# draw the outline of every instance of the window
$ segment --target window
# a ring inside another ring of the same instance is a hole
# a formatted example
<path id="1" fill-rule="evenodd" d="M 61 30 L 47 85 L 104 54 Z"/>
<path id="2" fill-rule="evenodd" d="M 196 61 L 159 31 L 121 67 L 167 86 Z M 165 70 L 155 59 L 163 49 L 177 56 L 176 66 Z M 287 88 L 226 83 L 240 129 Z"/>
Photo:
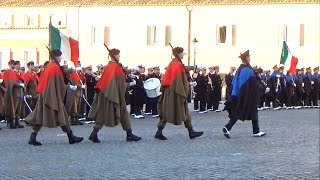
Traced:
<path id="1" fill-rule="evenodd" d="M 155 26 L 147 26 L 147 44 L 148 46 L 155 45 L 157 42 L 157 27 Z"/>
<path id="2" fill-rule="evenodd" d="M 226 24 L 222 24 L 224 25 L 216 25 L 216 30 L 215 45 L 222 46 L 235 46 L 236 42 L 236 25 Z"/>
<path id="3" fill-rule="evenodd" d="M 24 19 L 23 23 L 24 22 L 23 26 L 26 27 L 34 27 L 38 26 L 38 15 L 34 15 L 26 14 L 24 15 Z"/>
<path id="4" fill-rule="evenodd" d="M 302 46 L 300 45 L 304 43 L 302 41 L 304 38 L 304 26 L 302 26 L 299 24 L 281 24 L 279 25 L 279 29 L 278 42 L 279 46 L 281 46 L 283 45 L 283 41 L 286 41 L 289 46 L 293 47 Z"/>
<path id="5" fill-rule="evenodd" d="M 217 42 L 218 44 L 222 44 L 226 43 L 227 33 L 227 26 L 218 26 L 217 29 Z"/>
<path id="6" fill-rule="evenodd" d="M 104 28 L 104 44 L 108 46 L 110 45 L 110 27 L 106 26 Z"/>
<path id="7" fill-rule="evenodd" d="M 95 44 L 97 41 L 97 28 L 93 26 L 91 28 L 91 45 Z"/>
<path id="8" fill-rule="evenodd" d="M 64 12 L 60 12 L 58 13 L 51 13 L 50 16 L 50 22 L 51 22 L 53 26 L 58 27 L 65 27 L 66 25 L 66 14 Z"/>
<path id="9" fill-rule="evenodd" d="M 169 43 L 171 43 L 172 31 L 172 26 L 166 26 L 165 29 L 165 46 L 169 46 Z"/>
<path id="10" fill-rule="evenodd" d="M 304 24 L 300 24 L 300 46 L 304 46 Z"/>
<path id="11" fill-rule="evenodd" d="M 38 62 L 38 58 L 37 49 L 22 49 L 21 60 L 22 58 L 21 66 L 26 66 L 26 64 L 30 61 Z"/>
<path id="12" fill-rule="evenodd" d="M 7 15 L 9 14 L 1 15 L 0 13 L 0 28 L 6 28 L 11 27 L 13 23 L 12 20 L 12 15 Z"/>
<path id="13" fill-rule="evenodd" d="M 10 48 L 1 48 L 0 51 L 0 69 L 2 69 L 6 67 L 7 67 L 7 62 L 12 58 L 11 55 Z"/>

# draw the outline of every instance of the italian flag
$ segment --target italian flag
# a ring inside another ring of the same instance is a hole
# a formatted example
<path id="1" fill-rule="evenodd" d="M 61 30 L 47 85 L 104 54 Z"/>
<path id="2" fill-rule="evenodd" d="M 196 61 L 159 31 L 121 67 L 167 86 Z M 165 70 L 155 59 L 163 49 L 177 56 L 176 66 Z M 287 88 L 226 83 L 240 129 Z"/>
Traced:
<path id="1" fill-rule="evenodd" d="M 52 50 L 57 49 L 61 51 L 62 53 L 62 60 L 66 60 L 71 61 L 76 65 L 78 64 L 79 58 L 79 42 L 76 40 L 72 38 L 67 36 L 61 32 L 50 23 L 49 27 L 49 31 L 50 39 L 49 38 L 50 44 L 50 49 Z"/>
<path id="2" fill-rule="evenodd" d="M 280 64 L 284 65 L 285 69 L 286 70 L 292 74 L 295 74 L 296 72 L 296 67 L 298 62 L 298 58 L 292 55 L 290 51 L 288 46 L 284 40 L 283 44 L 282 53 L 281 57 Z"/>

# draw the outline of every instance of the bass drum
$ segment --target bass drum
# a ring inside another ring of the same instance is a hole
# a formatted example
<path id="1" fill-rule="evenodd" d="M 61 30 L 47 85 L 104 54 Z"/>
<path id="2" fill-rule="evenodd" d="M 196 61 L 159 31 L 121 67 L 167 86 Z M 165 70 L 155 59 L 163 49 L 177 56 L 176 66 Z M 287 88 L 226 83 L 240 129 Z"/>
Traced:
<path id="1" fill-rule="evenodd" d="M 161 84 L 160 80 L 157 78 L 151 78 L 147 80 L 146 80 L 144 84 L 144 88 L 148 97 L 150 98 L 154 98 L 160 96 L 161 94 L 160 90 Z"/>

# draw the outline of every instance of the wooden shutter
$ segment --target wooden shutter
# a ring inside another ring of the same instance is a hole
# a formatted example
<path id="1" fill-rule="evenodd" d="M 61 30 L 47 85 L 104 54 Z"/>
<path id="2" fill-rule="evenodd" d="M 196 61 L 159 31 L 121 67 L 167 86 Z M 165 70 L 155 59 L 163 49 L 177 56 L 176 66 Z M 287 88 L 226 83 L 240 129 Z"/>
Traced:
<path id="1" fill-rule="evenodd" d="M 235 46 L 236 44 L 236 25 L 233 24 L 232 27 L 232 46 Z"/>
<path id="2" fill-rule="evenodd" d="M 304 46 L 304 24 L 300 24 L 300 46 Z"/>
<path id="3" fill-rule="evenodd" d="M 169 46 L 169 43 L 171 43 L 172 31 L 172 26 L 166 26 L 165 29 L 165 46 Z"/>
<path id="4" fill-rule="evenodd" d="M 104 45 L 105 43 L 108 47 L 110 44 L 110 27 L 106 26 L 104 28 Z"/>

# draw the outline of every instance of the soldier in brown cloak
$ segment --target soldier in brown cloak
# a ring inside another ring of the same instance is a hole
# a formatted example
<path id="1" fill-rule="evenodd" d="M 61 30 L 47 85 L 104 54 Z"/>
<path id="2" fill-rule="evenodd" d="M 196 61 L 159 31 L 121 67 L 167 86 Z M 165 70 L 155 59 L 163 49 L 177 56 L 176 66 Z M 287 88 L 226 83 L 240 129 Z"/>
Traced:
<path id="1" fill-rule="evenodd" d="M 32 111 L 35 108 L 38 97 L 37 86 L 38 88 L 39 79 L 38 75 L 34 72 L 34 63 L 35 62 L 31 61 L 27 63 L 28 71 L 24 74 L 23 74 L 22 78 L 26 87 L 26 91 L 27 101 Z"/>
<path id="2" fill-rule="evenodd" d="M 187 72 L 181 60 L 184 56 L 183 52 L 183 48 L 179 47 L 173 48 L 173 54 L 176 58 L 171 61 L 167 68 L 162 80 L 161 89 L 162 94 L 159 100 L 158 105 L 158 111 L 160 116 L 160 120 L 158 124 L 158 130 L 155 135 L 155 138 L 161 140 L 166 140 L 167 138 L 162 134 L 162 130 L 163 130 L 167 122 L 171 123 L 175 125 L 181 125 L 183 121 L 185 126 L 188 129 L 190 140 L 203 135 L 203 131 L 199 132 L 194 131 L 191 122 L 191 117 L 189 113 L 188 106 L 188 102 L 189 84 L 195 87 L 196 83 L 194 82 L 188 82 L 187 77 Z"/>
<path id="3" fill-rule="evenodd" d="M 4 94 L 6 91 L 6 90 L 3 85 L 2 82 L 3 84 L 3 76 L 1 71 L 0 76 L 0 120 L 1 122 L 4 118 L 3 113 L 4 104 L 4 100 L 3 97 L 4 99 Z M 1 126 L 0 129 L 1 131 Z"/>
<path id="4" fill-rule="evenodd" d="M 132 132 L 131 128 L 131 124 L 129 120 L 129 115 L 126 106 L 125 95 L 128 85 L 126 82 L 126 76 L 123 69 L 121 64 L 118 62 L 120 57 L 120 51 L 117 49 L 111 49 L 109 53 L 112 59 L 105 68 L 102 76 L 96 86 L 96 93 L 92 107 L 87 118 L 95 120 L 95 124 L 93 128 L 93 131 L 90 135 L 89 139 L 95 143 L 99 143 L 101 142 L 98 138 L 97 133 L 102 127 L 104 125 L 108 127 L 114 127 L 121 123 L 122 127 L 127 133 L 126 141 L 137 141 L 141 140 L 141 137 L 135 136 Z M 137 83 L 134 81 L 128 84 L 132 86 Z"/>
<path id="5" fill-rule="evenodd" d="M 6 89 L 6 93 L 4 95 L 4 101 L 6 104 L 4 109 L 6 118 L 8 124 L 10 129 L 21 128 L 25 127 L 21 125 L 19 123 L 19 118 L 21 114 L 22 98 L 22 91 L 25 86 L 24 85 L 21 80 L 21 78 L 18 72 L 19 72 L 20 66 L 20 62 L 15 60 L 13 64 L 14 68 L 15 69 L 10 69 L 4 73 L 4 78 L 3 78 Z"/>
<path id="6" fill-rule="evenodd" d="M 68 115 L 63 101 L 65 96 L 67 87 L 64 81 L 65 77 L 64 73 L 70 73 L 74 70 L 68 69 L 64 70 L 59 64 L 62 58 L 61 57 L 62 54 L 60 50 L 52 50 L 50 53 L 51 57 L 54 61 L 50 62 L 45 68 L 40 78 L 40 82 L 38 88 L 39 98 L 35 109 L 26 119 L 33 127 L 33 131 L 31 134 L 29 142 L 30 145 L 38 146 L 42 144 L 36 140 L 36 135 L 40 130 L 42 126 L 53 128 L 60 126 L 63 132 L 67 133 L 70 145 L 72 144 L 80 142 L 84 139 L 73 135 L 72 131 L 68 122 Z M 69 88 L 76 90 L 76 86 L 70 85 Z"/>

